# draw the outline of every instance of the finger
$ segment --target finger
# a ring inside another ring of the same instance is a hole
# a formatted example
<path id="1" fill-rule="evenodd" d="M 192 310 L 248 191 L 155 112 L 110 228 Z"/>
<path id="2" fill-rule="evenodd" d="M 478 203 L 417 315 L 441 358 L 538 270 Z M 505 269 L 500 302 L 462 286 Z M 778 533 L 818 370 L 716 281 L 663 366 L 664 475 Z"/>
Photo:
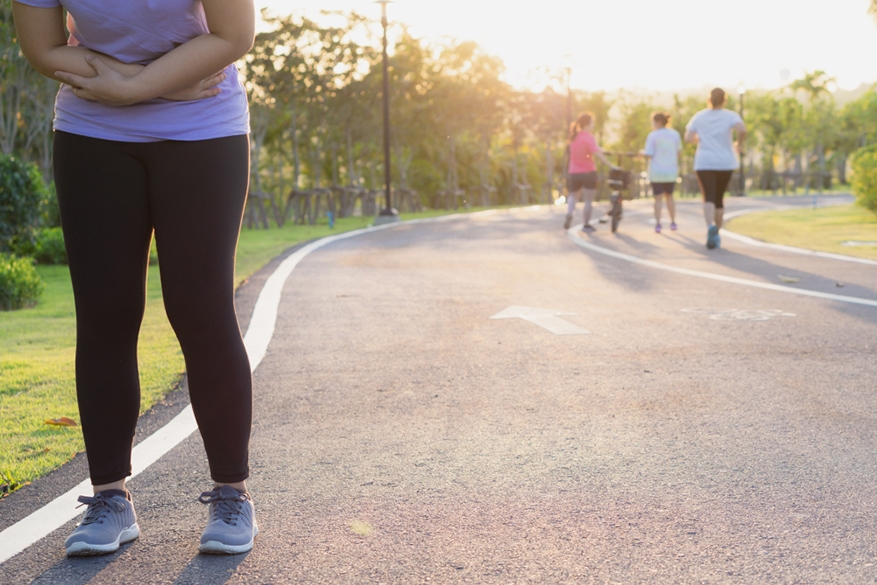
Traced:
<path id="1" fill-rule="evenodd" d="M 73 87 L 73 93 L 78 97 L 90 101 L 98 101 L 97 96 L 88 90 L 80 87 Z"/>
<path id="2" fill-rule="evenodd" d="M 55 71 L 55 76 L 59 79 L 72 86 L 76 88 L 80 88 L 88 83 L 88 78 L 83 77 L 79 75 L 73 73 L 62 71 Z"/>
<path id="3" fill-rule="evenodd" d="M 88 54 L 90 55 L 86 55 L 86 60 L 91 67 L 98 73 L 98 75 L 106 74 L 110 72 L 116 72 L 104 61 L 96 56 Z"/>
<path id="4" fill-rule="evenodd" d="M 209 78 L 202 84 L 205 89 L 213 88 L 221 83 L 226 79 L 226 75 L 224 73 L 220 73 Z"/>

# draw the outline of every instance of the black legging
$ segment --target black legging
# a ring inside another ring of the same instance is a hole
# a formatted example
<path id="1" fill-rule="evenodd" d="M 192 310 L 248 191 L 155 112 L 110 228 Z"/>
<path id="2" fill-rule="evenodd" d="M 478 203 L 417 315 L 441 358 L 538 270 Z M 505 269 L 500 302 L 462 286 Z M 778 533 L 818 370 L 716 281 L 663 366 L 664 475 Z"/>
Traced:
<path id="1" fill-rule="evenodd" d="M 248 477 L 248 449 L 252 411 L 251 374 L 234 307 L 234 259 L 248 185 L 249 147 L 246 135 L 194 142 L 167 141 L 146 143 L 113 142 L 56 131 L 54 146 L 55 178 L 74 294 L 77 320 L 76 371 L 77 394 L 92 483 L 99 485 L 117 481 L 131 474 L 131 450 L 141 403 L 137 362 L 137 341 L 145 304 L 146 275 L 151 237 L 155 233 L 165 310 L 183 349 L 191 401 L 206 449 L 213 481 L 224 483 L 240 482 Z"/>
<path id="2" fill-rule="evenodd" d="M 705 203 L 713 203 L 717 209 L 724 209 L 723 200 L 724 196 L 733 174 L 732 170 L 698 170 L 696 174 Z"/>

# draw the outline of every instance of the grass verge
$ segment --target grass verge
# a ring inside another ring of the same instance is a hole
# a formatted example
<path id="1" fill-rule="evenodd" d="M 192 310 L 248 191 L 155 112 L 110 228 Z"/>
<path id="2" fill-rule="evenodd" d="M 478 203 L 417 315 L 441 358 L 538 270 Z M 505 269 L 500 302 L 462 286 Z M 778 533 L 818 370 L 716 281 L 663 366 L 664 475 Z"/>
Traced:
<path id="1" fill-rule="evenodd" d="M 47 287 L 38 304 L 30 309 L 0 313 L 0 450 L 0 488 L 5 485 L 8 491 L 44 475 L 67 461 L 84 447 L 80 428 L 46 425 L 45 420 L 66 417 L 78 421 L 74 371 L 75 331 L 74 307 L 69 272 L 66 266 L 39 266 L 38 271 Z M 141 412 L 145 412 L 164 397 L 178 382 L 184 370 L 184 363 L 178 343 L 164 313 L 158 267 L 152 266 L 149 272 L 146 309 L 138 347 L 141 388 Z M 243 229 L 241 236 L 236 263 L 236 283 L 240 284 L 265 264 L 291 246 L 304 241 L 366 227 L 372 223 L 372 217 L 340 218 L 331 230 L 325 221 L 313 226 L 286 224 L 282 229 L 256 230 Z M 446 215 L 448 211 L 430 211 L 414 214 L 403 214 L 403 220 Z"/>
<path id="2" fill-rule="evenodd" d="M 734 232 L 767 242 L 870 259 L 877 260 L 877 245 L 844 245 L 844 242 L 877 242 L 877 215 L 856 204 L 838 206 L 754 213 L 741 216 L 730 221 L 727 227 Z"/>

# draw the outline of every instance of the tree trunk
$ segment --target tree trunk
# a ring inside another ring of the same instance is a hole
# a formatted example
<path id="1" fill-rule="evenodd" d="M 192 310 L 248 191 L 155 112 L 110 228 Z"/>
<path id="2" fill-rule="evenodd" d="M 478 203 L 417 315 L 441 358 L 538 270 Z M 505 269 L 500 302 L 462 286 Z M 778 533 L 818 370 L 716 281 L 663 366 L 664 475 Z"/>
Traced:
<path id="1" fill-rule="evenodd" d="M 347 154 L 348 180 L 348 184 L 351 186 L 355 186 L 359 184 L 355 166 L 353 137 L 351 128 L 349 126 L 346 130 Z"/>
<path id="2" fill-rule="evenodd" d="M 298 190 L 299 186 L 301 170 L 301 163 L 299 149 L 299 136 L 297 128 L 297 118 L 295 110 L 293 110 L 291 118 L 292 149 L 293 155 L 293 190 Z"/>
<path id="3" fill-rule="evenodd" d="M 546 199 L 548 204 L 553 203 L 553 191 L 554 169 L 554 158 L 552 144 L 548 143 L 546 146 L 546 161 L 547 193 Z"/>
<path id="4" fill-rule="evenodd" d="M 338 154 L 338 148 L 337 143 L 333 142 L 330 148 L 331 155 L 332 159 L 332 186 L 338 186 L 339 184 Z"/>
<path id="5" fill-rule="evenodd" d="M 9 81 L 4 92 L 0 93 L 0 150 L 5 154 L 10 154 L 14 151 L 18 130 L 18 115 L 21 109 L 21 96 L 24 83 L 24 75 L 23 66 L 19 65 L 14 73 L 14 81 Z"/>

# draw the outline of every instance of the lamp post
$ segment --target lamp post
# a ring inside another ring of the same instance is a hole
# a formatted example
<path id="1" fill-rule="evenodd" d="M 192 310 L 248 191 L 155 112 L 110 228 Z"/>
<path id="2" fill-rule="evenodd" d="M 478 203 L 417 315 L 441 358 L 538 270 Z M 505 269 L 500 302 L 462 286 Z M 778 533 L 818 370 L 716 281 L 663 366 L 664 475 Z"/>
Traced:
<path id="1" fill-rule="evenodd" d="M 567 118 L 567 127 L 568 129 L 572 122 L 572 100 L 571 83 L 572 65 L 571 63 L 572 57 L 571 53 L 564 56 L 567 63 L 566 70 L 566 79 L 567 101 L 566 105 L 567 111 L 566 110 Z"/>
<path id="2" fill-rule="evenodd" d="M 398 212 L 392 207 L 391 178 L 390 133 L 389 81 L 388 62 L 388 47 L 387 30 L 388 26 L 387 5 L 392 0 L 376 0 L 382 9 L 382 18 L 381 22 L 383 30 L 382 45 L 383 79 L 383 121 L 385 188 L 385 205 L 375 220 L 375 225 L 399 221 Z"/>
<path id="3" fill-rule="evenodd" d="M 740 158 L 740 183 L 739 196 L 746 196 L 746 181 L 745 158 L 745 154 L 743 148 L 743 144 L 739 142 L 740 150 L 739 154 Z M 746 92 L 746 87 L 741 83 L 738 89 L 739 101 L 739 114 L 742 120 L 744 114 L 744 100 Z"/>
<path id="4" fill-rule="evenodd" d="M 566 111 L 566 119 L 565 138 L 572 124 L 573 110 L 573 99 L 571 89 L 572 61 L 572 54 L 568 53 L 563 56 L 566 63 L 566 88 L 567 92 Z M 570 155 L 568 147 L 565 151 L 563 162 L 563 173 L 564 183 L 568 178 L 569 156 Z"/>

